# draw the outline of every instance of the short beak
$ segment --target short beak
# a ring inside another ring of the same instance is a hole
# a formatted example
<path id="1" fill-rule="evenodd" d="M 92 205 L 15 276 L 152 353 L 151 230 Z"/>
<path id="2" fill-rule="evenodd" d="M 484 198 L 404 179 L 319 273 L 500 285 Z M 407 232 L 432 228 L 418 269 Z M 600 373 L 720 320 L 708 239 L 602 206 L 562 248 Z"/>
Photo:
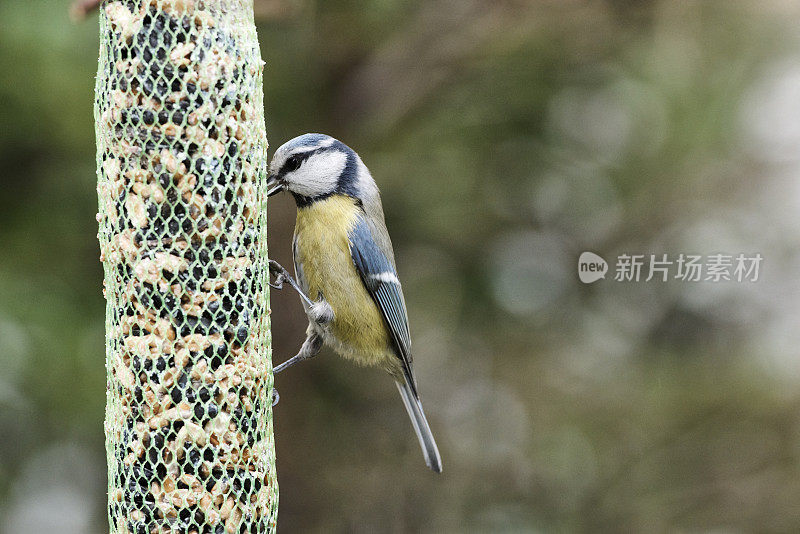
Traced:
<path id="1" fill-rule="evenodd" d="M 284 190 L 285 186 L 275 175 L 269 175 L 267 182 L 267 189 L 268 187 L 267 196 L 269 197 L 274 195 Z"/>

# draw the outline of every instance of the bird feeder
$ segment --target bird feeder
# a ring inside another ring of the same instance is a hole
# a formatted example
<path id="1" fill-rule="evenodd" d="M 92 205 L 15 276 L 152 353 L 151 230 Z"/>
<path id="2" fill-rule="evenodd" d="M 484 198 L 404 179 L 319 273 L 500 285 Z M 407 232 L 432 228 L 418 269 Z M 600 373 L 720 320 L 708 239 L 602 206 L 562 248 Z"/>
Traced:
<path id="1" fill-rule="evenodd" d="M 266 245 L 266 139 L 263 112 L 262 65 L 250 0 L 116 0 L 103 3 L 100 18 L 100 52 L 95 105 L 101 259 L 105 270 L 107 399 L 105 426 L 108 468 L 108 513 L 111 533 L 265 533 L 274 531 L 278 504 L 271 408 L 272 379 L 268 298 L 268 263 Z"/>

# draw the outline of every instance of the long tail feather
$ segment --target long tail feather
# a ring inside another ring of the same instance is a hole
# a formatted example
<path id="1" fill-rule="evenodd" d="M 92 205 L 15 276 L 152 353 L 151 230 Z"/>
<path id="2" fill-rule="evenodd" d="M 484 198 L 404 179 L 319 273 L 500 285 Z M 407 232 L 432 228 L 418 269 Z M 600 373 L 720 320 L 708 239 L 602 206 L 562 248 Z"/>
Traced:
<path id="1" fill-rule="evenodd" d="M 442 470 L 442 464 L 440 455 L 435 441 L 423 411 L 421 403 L 407 383 L 396 382 L 398 388 L 418 438 L 427 466 L 435 472 L 440 473 Z"/>

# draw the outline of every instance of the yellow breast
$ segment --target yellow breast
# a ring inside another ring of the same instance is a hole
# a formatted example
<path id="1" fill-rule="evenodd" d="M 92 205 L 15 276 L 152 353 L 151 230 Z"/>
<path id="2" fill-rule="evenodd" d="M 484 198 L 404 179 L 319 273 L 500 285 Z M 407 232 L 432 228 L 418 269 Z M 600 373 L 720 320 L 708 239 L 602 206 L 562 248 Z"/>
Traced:
<path id="1" fill-rule="evenodd" d="M 390 341 L 382 315 L 367 291 L 353 263 L 349 247 L 348 234 L 354 226 L 360 213 L 360 209 L 352 198 L 340 195 L 335 195 L 298 209 L 295 232 L 296 242 L 296 262 L 301 266 L 308 288 L 309 297 L 313 300 L 324 298 L 332 307 L 335 317 L 330 326 L 334 339 L 328 340 L 342 355 L 366 364 L 382 364 L 391 356 Z"/>

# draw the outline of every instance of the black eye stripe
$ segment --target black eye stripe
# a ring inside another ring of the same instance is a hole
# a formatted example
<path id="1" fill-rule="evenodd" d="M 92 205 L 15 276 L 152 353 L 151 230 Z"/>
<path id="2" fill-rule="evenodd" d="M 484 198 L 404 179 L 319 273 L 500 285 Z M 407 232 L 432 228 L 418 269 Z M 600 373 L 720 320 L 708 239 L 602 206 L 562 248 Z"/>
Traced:
<path id="1" fill-rule="evenodd" d="M 303 160 L 299 155 L 293 155 L 284 163 L 283 168 L 283 172 L 290 172 L 294 171 L 299 168 Z"/>
<path id="2" fill-rule="evenodd" d="M 283 174 L 297 170 L 306 160 L 314 154 L 336 150 L 337 148 L 325 146 L 326 147 L 321 147 L 311 150 L 295 154 L 288 158 L 281 168 L 280 173 Z"/>

